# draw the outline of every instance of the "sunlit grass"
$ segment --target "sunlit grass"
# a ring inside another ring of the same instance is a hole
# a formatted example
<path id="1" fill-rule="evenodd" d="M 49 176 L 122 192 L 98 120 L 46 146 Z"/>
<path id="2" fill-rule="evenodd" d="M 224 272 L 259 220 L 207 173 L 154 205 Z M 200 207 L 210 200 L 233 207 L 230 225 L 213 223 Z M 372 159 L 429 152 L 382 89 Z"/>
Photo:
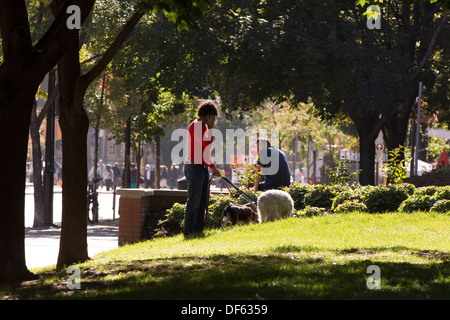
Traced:
<path id="1" fill-rule="evenodd" d="M 427 213 L 399 213 L 371 214 L 355 212 L 351 213 L 302 218 L 291 218 L 268 223 L 206 231 L 202 236 L 186 240 L 182 235 L 157 239 L 123 247 L 99 254 L 89 261 L 80 265 L 82 286 L 81 290 L 68 290 L 65 284 L 69 275 L 63 270 L 40 269 L 35 270 L 41 279 L 7 291 L 0 289 L 0 296 L 24 298 L 92 298 L 175 299 L 253 299 L 260 297 L 271 299 L 359 299 L 450 298 L 450 215 Z M 371 265 L 378 265 L 381 271 L 381 290 L 369 290 L 365 284 L 368 277 L 367 268 Z"/>

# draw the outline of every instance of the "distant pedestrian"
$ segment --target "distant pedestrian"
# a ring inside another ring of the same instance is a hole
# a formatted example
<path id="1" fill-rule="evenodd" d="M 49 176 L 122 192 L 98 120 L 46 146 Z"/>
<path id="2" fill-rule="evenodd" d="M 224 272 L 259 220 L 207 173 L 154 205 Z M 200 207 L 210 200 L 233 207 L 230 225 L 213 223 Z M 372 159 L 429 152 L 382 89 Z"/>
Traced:
<path id="1" fill-rule="evenodd" d="M 112 167 L 112 168 L 114 175 L 114 186 L 119 186 L 121 181 L 121 171 L 119 167 L 118 166 L 118 162 L 115 162 L 114 167 Z"/>
<path id="2" fill-rule="evenodd" d="M 108 164 L 105 169 L 104 171 L 103 178 L 106 188 L 106 191 L 109 191 L 112 186 L 113 186 L 114 174 L 113 170 L 112 170 L 110 165 Z"/>
<path id="3" fill-rule="evenodd" d="M 130 166 L 130 188 L 136 188 L 137 186 L 137 175 L 138 173 L 134 163 L 131 163 Z"/>
<path id="4" fill-rule="evenodd" d="M 154 173 L 151 169 L 150 165 L 148 164 L 145 166 L 144 179 L 145 188 L 150 188 L 154 187 L 152 185 L 154 182 Z"/>

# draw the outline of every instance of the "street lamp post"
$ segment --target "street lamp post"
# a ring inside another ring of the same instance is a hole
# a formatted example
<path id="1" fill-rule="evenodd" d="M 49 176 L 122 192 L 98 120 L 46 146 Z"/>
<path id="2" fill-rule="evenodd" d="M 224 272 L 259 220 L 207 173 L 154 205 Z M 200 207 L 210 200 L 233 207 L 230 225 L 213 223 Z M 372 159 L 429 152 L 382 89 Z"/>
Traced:
<path id="1" fill-rule="evenodd" d="M 421 103 L 422 97 L 422 82 L 419 82 L 419 91 L 417 115 L 417 120 L 416 135 L 415 152 L 414 167 L 415 175 L 418 175 L 418 155 L 420 144 L 419 146 L 420 126 L 421 109 L 422 101 Z"/>

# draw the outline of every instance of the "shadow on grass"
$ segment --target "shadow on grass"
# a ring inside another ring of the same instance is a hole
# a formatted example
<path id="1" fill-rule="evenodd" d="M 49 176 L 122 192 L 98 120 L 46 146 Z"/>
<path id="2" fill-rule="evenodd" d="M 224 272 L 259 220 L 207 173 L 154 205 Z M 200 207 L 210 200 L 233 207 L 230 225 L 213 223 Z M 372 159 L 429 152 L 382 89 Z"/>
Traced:
<path id="1" fill-rule="evenodd" d="M 352 248 L 331 251 L 339 255 L 349 255 L 354 254 L 359 255 L 363 255 L 382 254 L 386 252 L 392 252 L 396 253 L 403 252 L 410 252 L 415 255 L 432 259 L 435 259 L 444 262 L 450 262 L 450 253 L 444 252 L 435 251 L 427 250 L 422 250 L 414 249 L 410 247 L 400 246 L 390 246 L 386 247 L 382 247 Z M 272 253 L 292 253 L 317 252 L 318 249 L 314 247 L 289 245 L 285 245 L 272 249 Z"/>
<path id="2" fill-rule="evenodd" d="M 69 275 L 62 271 L 43 273 L 40 280 L 24 284 L 11 293 L 13 297 L 36 299 L 42 298 L 119 299 L 253 299 L 257 298 L 276 299 L 448 299 L 450 290 L 450 265 L 447 259 L 428 264 L 419 264 L 391 262 L 373 262 L 363 259 L 355 259 L 337 263 L 336 260 L 318 256 L 292 255 L 292 250 L 285 254 L 287 248 L 278 248 L 279 254 L 257 255 L 238 255 L 232 256 L 218 255 L 206 258 L 190 257 L 144 260 L 123 262 L 117 261 L 113 263 L 81 270 L 81 290 L 67 290 L 66 282 Z M 381 269 L 381 290 L 369 290 L 366 285 L 368 277 L 367 268 L 374 263 Z"/>

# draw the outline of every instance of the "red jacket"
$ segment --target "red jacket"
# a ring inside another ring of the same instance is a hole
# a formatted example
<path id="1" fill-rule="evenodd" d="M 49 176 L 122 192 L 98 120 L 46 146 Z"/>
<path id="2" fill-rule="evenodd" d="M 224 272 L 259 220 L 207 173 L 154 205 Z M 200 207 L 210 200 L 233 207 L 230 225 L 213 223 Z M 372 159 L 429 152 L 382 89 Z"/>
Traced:
<path id="1" fill-rule="evenodd" d="M 211 145 L 214 140 L 214 136 L 212 134 L 212 130 L 209 130 L 207 126 L 197 119 L 192 122 L 189 127 L 188 132 L 188 145 L 189 147 L 187 157 L 187 161 L 193 164 L 200 164 L 209 166 L 211 168 L 215 167 L 215 166 L 211 158 Z"/>

